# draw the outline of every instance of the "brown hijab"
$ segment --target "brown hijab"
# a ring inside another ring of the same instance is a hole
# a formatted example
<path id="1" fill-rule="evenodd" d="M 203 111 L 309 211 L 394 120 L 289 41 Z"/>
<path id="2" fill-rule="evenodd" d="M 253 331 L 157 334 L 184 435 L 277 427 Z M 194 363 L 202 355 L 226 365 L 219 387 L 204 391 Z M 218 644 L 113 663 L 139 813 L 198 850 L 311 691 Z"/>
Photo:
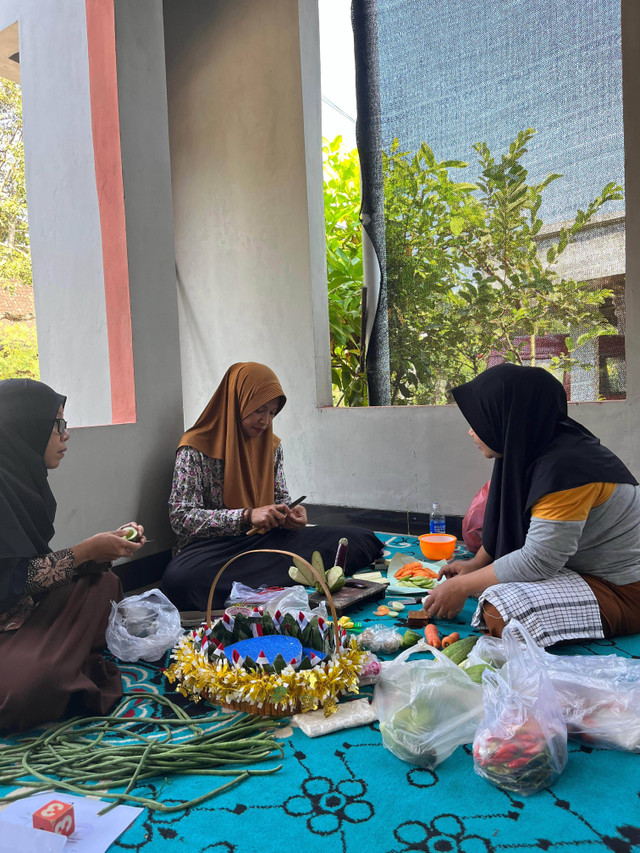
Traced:
<path id="1" fill-rule="evenodd" d="M 275 373 L 267 366 L 257 363 L 235 363 L 227 371 L 216 391 L 192 428 L 186 431 L 180 441 L 178 447 L 189 446 L 197 449 L 211 458 L 220 459 L 225 462 L 223 497 L 226 509 L 264 506 L 274 502 L 274 452 L 281 440 L 273 434 L 271 426 L 256 438 L 246 439 L 241 424 L 243 419 L 272 399 L 280 398 L 279 413 L 287 400 Z"/>

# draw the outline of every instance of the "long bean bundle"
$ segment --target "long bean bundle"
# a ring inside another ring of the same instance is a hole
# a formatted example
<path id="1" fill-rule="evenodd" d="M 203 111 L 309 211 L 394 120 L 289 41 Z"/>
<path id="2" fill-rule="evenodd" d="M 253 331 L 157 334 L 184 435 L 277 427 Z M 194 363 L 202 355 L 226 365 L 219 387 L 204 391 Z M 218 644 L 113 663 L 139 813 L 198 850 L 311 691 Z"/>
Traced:
<path id="1" fill-rule="evenodd" d="M 101 813 L 125 802 L 164 812 L 173 812 L 194 806 L 254 775 L 267 775 L 278 771 L 282 765 L 258 770 L 250 766 L 270 759 L 274 754 L 283 755 L 283 748 L 275 739 L 275 730 L 281 723 L 261 717 L 239 714 L 233 716 L 217 711 L 205 716 L 191 717 L 166 696 L 129 691 L 111 716 L 76 717 L 56 725 L 37 736 L 22 737 L 16 744 L 0 748 L 0 786 L 19 786 L 25 790 L 13 791 L 0 798 L 0 802 L 11 802 L 40 791 L 63 790 L 73 794 L 88 795 L 112 801 Z M 197 798 L 171 805 L 147 797 L 134 795 L 132 791 L 146 779 L 188 774 L 230 777 L 227 781 Z M 122 716 L 130 700 L 142 698 L 167 708 L 167 716 L 138 718 Z M 124 792 L 111 790 L 124 787 Z"/>

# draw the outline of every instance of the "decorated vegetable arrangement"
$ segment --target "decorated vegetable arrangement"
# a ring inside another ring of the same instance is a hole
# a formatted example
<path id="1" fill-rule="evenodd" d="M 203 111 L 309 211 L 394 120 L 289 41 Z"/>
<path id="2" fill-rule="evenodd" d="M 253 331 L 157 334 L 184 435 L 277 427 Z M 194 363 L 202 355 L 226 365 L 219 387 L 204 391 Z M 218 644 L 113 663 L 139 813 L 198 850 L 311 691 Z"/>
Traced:
<path id="1" fill-rule="evenodd" d="M 203 698 L 221 706 L 248 703 L 257 709 L 266 709 L 274 716 L 323 707 L 327 714 L 333 713 L 337 706 L 337 697 L 342 693 L 358 691 L 358 680 L 367 654 L 355 644 L 342 626 L 337 627 L 340 643 L 337 648 L 331 623 L 321 617 L 277 612 L 272 617 L 263 607 L 255 607 L 249 615 L 238 613 L 234 616 L 227 613 L 210 627 L 205 625 L 183 636 L 172 653 L 173 663 L 166 672 L 169 682 L 178 682 L 177 691 L 196 701 Z M 280 645 L 278 638 L 296 640 L 296 650 L 269 655 L 269 646 Z M 245 651 L 250 644 L 254 651 Z"/>

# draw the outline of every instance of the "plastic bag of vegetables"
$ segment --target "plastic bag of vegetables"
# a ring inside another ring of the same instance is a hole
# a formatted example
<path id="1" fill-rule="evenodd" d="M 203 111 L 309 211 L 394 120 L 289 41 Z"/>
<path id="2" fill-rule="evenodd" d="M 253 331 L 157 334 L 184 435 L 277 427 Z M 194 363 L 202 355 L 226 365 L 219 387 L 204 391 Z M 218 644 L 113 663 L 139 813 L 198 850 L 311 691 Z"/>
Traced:
<path id="1" fill-rule="evenodd" d="M 546 668 L 545 654 L 536 644 L 523 626 L 512 619 L 503 632 L 506 662 L 500 671 L 485 670 L 482 679 L 484 714 L 473 741 L 474 770 L 481 776 L 497 786 L 520 795 L 530 795 L 547 787 L 559 777 L 567 762 L 567 730 L 560 703 Z"/>
<path id="2" fill-rule="evenodd" d="M 613 655 L 589 655 L 564 656 L 545 653 L 547 670 L 561 705 L 569 736 L 602 747 L 640 753 L 640 661 Z"/>
<path id="3" fill-rule="evenodd" d="M 475 683 L 453 660 L 421 641 L 384 666 L 375 687 L 373 707 L 379 722 L 384 746 L 401 759 L 424 768 L 433 768 L 447 758 L 460 745 L 471 742 L 483 712 L 481 684 Z M 409 656 L 417 652 L 431 652 L 435 659 L 408 660 Z"/>
<path id="4" fill-rule="evenodd" d="M 111 610 L 106 631 L 106 642 L 110 652 L 123 661 L 134 662 L 141 659 L 151 662 L 158 660 L 167 651 L 173 647 L 184 632 L 180 622 L 180 613 L 168 598 L 158 589 L 153 589 L 134 596 L 130 596 L 117 603 L 111 601 Z"/>

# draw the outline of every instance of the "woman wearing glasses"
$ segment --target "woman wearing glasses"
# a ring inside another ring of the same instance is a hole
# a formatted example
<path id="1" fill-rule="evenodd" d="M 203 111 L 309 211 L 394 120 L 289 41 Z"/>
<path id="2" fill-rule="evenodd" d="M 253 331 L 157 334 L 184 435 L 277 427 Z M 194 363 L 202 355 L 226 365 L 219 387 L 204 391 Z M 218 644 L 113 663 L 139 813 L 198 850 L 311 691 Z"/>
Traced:
<path id="1" fill-rule="evenodd" d="M 47 720 L 60 719 L 66 712 L 103 714 L 123 695 L 118 667 L 102 658 L 110 601 L 122 599 L 120 579 L 109 570 L 113 560 L 134 554 L 144 543 L 143 527 L 134 523 L 140 538 L 136 543 L 126 539 L 124 529 L 97 534 L 69 548 L 53 552 L 48 545 L 54 534 L 56 503 L 48 482 L 48 471 L 57 468 L 64 458 L 69 438 L 64 417 L 65 398 L 44 384 L 26 378 L 0 381 L 0 625 L 0 731 L 25 729 Z"/>

